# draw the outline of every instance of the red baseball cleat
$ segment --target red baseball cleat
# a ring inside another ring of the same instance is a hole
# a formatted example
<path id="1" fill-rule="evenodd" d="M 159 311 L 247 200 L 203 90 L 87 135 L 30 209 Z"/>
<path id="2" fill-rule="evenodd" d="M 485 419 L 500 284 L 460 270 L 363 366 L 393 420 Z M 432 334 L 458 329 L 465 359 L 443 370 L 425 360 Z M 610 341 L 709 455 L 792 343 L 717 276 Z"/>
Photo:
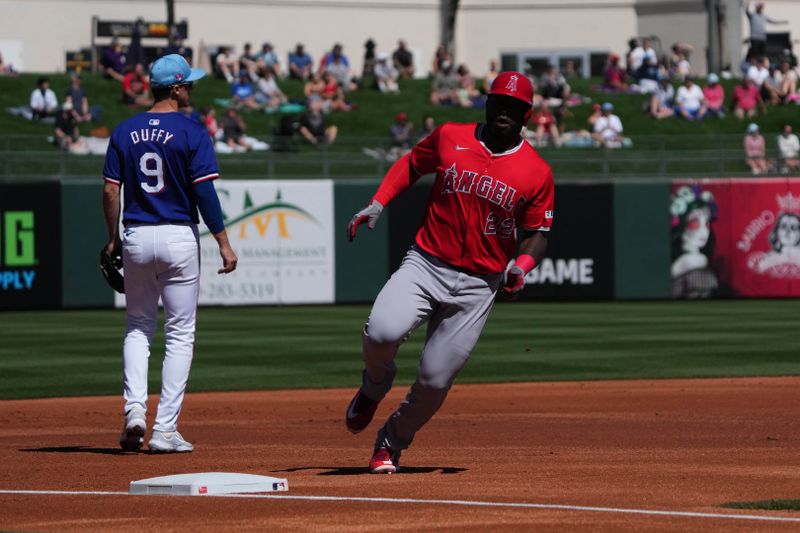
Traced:
<path id="1" fill-rule="evenodd" d="M 385 447 L 375 450 L 369 464 L 370 473 L 377 474 L 391 474 L 396 473 L 399 467 L 400 452 L 398 450 L 397 452 Z"/>
<path id="2" fill-rule="evenodd" d="M 362 389 L 360 388 L 350 403 L 347 410 L 345 422 L 348 429 L 351 433 L 356 434 L 360 432 L 366 428 L 372 420 L 380 402 L 371 399 L 363 393 Z"/>

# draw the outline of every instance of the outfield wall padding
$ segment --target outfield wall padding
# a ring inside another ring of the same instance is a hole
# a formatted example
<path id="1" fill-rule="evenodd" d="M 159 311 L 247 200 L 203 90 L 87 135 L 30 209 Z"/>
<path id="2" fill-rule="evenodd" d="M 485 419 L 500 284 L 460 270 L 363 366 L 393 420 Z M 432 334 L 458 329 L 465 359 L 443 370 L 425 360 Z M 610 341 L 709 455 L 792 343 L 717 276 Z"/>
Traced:
<path id="1" fill-rule="evenodd" d="M 613 202 L 614 242 L 615 268 L 614 272 L 615 284 L 614 298 L 622 300 L 635 299 L 658 299 L 671 297 L 669 271 L 671 262 L 669 241 L 670 237 L 669 214 L 669 183 L 616 183 L 614 187 Z"/>
<path id="2" fill-rule="evenodd" d="M 61 213 L 61 237 L 63 245 L 62 268 L 62 304 L 63 308 L 106 307 L 113 306 L 114 295 L 105 282 L 98 268 L 99 249 L 108 242 L 108 235 L 102 211 L 102 181 L 98 179 L 97 183 L 63 183 L 61 187 L 62 208 Z"/>
<path id="3" fill-rule="evenodd" d="M 337 303 L 356 303 L 372 301 L 386 281 L 389 269 L 389 213 L 384 213 L 375 228 L 370 230 L 364 225 L 359 228 L 356 238 L 352 243 L 347 240 L 347 226 L 353 215 L 366 206 L 371 199 L 379 183 L 376 179 L 374 182 L 359 181 L 355 182 L 334 182 L 334 205 L 335 229 L 334 242 L 336 251 L 335 266 L 335 295 Z"/>

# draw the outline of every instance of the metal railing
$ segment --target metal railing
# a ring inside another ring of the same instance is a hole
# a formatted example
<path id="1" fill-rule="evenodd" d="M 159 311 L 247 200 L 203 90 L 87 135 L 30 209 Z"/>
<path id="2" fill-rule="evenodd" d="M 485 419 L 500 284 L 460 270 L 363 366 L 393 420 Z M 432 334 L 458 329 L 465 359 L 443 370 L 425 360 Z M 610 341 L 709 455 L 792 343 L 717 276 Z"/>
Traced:
<path id="1" fill-rule="evenodd" d="M 750 173 L 745 163 L 741 135 L 713 135 L 695 136 L 676 135 L 672 136 L 633 136 L 631 147 L 612 150 L 592 147 L 540 148 L 539 152 L 552 166 L 556 179 L 603 179 L 744 176 Z M 224 177 L 256 179 L 327 178 L 381 178 L 396 158 L 385 138 L 365 137 L 341 137 L 331 146 L 314 147 L 296 139 L 284 144 L 280 139 L 268 139 L 272 148 L 266 151 L 217 155 Z M 103 164 L 103 155 L 74 155 L 59 150 L 40 135 L 0 135 L 0 179 L 6 180 L 19 178 L 60 179 L 100 177 Z M 768 159 L 778 160 L 774 139 L 767 138 Z"/>

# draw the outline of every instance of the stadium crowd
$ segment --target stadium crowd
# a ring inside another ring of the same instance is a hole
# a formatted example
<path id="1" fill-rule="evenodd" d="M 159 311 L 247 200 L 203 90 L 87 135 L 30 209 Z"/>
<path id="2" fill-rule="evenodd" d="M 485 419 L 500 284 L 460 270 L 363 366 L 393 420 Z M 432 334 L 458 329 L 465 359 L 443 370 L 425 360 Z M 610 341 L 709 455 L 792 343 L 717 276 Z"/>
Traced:
<path id="1" fill-rule="evenodd" d="M 641 112 L 655 120 L 682 120 L 692 122 L 732 117 L 749 123 L 745 137 L 745 160 L 755 175 L 770 171 L 797 172 L 796 153 L 792 154 L 794 135 L 789 124 L 777 137 L 781 155 L 777 163 L 758 155 L 760 130 L 754 121 L 774 106 L 800 105 L 797 70 L 792 55 L 771 63 L 758 36 L 765 23 L 781 23 L 764 16 L 762 4 L 756 3 L 747 8 L 751 23 L 751 49 L 740 69 L 741 81 L 734 87 L 722 83 L 736 74 L 711 72 L 704 80 L 697 76 L 691 64 L 693 46 L 678 42 L 663 50 L 657 37 L 631 38 L 624 59 L 615 53 L 608 54 L 601 85 L 593 87 L 602 103 L 593 103 L 591 98 L 575 93 L 569 82 L 579 75 L 572 60 L 559 66 L 548 65 L 538 72 L 529 67 L 525 72 L 535 86 L 534 109 L 525 137 L 536 147 L 594 146 L 611 149 L 626 148 L 632 141 L 624 135 L 623 122 L 631 117 L 618 113 L 612 102 L 602 102 L 604 95 L 641 100 Z M 359 107 L 352 101 L 353 91 L 374 90 L 390 96 L 400 94 L 403 80 L 423 74 L 407 42 L 400 38 L 393 50 L 381 50 L 371 38 L 364 43 L 363 68 L 357 73 L 342 45 L 336 42 L 315 59 L 301 42 L 283 53 L 266 40 L 257 48 L 245 42 L 237 55 L 231 46 L 221 46 L 208 54 L 213 74 L 229 84 L 229 98 L 215 100 L 216 107 L 182 111 L 205 124 L 219 151 L 228 152 L 268 148 L 267 144 L 247 135 L 243 112 L 281 113 L 274 132 L 277 138 L 320 146 L 336 142 L 338 130 L 326 117 L 332 113 L 350 113 Z M 427 74 L 430 81 L 429 103 L 436 107 L 483 108 L 489 86 L 501 70 L 497 59 L 491 59 L 486 70 L 477 77 L 465 63 L 457 63 L 448 47 L 440 45 L 433 55 Z M 78 125 L 96 119 L 100 110 L 90 106 L 79 76 L 75 74 L 60 106 L 46 78 L 40 78 L 30 97 L 30 119 L 54 123 L 54 144 L 71 150 L 79 141 Z M 117 38 L 103 52 L 97 69 L 109 80 L 118 84 L 121 104 L 144 109 L 152 104 L 147 69 L 143 54 L 124 48 Z M 418 139 L 408 115 L 400 112 L 389 127 L 388 149 L 375 152 L 389 160 L 396 159 Z M 591 112 L 584 127 L 567 131 L 567 119 L 572 118 L 572 107 L 591 105 Z M 196 52 L 185 46 L 180 35 L 173 35 L 163 53 L 179 53 L 192 62 Z M 301 81 L 303 88 L 302 98 L 289 99 L 282 86 L 287 78 Z M 14 74 L 13 69 L 0 58 L 0 74 Z M 424 131 L 432 130 L 433 117 L 424 117 Z"/>

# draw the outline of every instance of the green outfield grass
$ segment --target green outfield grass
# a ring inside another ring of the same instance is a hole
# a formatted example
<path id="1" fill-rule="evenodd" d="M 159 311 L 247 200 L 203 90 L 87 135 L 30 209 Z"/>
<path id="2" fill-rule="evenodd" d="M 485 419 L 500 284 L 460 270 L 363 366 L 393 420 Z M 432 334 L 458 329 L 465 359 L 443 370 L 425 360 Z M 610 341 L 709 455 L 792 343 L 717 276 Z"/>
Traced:
<path id="1" fill-rule="evenodd" d="M 741 301 L 621 303 L 501 303 L 496 306 L 470 362 L 459 377 L 459 383 L 691 377 L 800 375 L 797 334 L 800 300 L 757 300 Z M 189 391 L 244 390 L 357 386 L 360 373 L 360 330 L 369 312 L 369 306 L 318 306 L 306 307 L 203 308 L 199 314 L 196 352 Z M 5 312 L 0 315 L 0 399 L 117 394 L 121 386 L 121 345 L 125 315 L 120 311 L 65 311 L 61 312 Z M 400 349 L 398 383 L 408 383 L 413 379 L 425 331 L 419 331 Z M 151 391 L 158 390 L 164 336 L 156 336 L 151 368 Z"/>

